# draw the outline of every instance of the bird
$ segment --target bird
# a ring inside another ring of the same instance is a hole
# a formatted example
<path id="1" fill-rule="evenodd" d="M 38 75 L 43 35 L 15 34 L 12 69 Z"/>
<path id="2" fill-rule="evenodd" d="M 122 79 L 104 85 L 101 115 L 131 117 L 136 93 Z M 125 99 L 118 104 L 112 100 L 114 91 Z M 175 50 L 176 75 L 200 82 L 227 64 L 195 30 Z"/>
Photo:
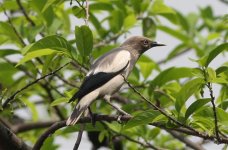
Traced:
<path id="1" fill-rule="evenodd" d="M 154 47 L 161 46 L 165 46 L 165 44 L 162 44 L 143 36 L 132 36 L 125 41 L 118 47 L 113 49 L 101 56 L 93 62 L 87 74 L 78 91 L 70 98 L 69 102 L 73 102 L 77 99 L 79 100 L 74 108 L 72 113 L 66 122 L 66 125 L 75 125 L 85 111 L 88 110 L 92 113 L 89 107 L 96 99 L 100 98 L 104 98 L 107 102 L 121 113 L 125 115 L 130 115 L 115 105 L 111 104 L 110 99 L 113 94 L 119 90 L 133 69 L 137 61 L 143 53 L 150 49 Z"/>

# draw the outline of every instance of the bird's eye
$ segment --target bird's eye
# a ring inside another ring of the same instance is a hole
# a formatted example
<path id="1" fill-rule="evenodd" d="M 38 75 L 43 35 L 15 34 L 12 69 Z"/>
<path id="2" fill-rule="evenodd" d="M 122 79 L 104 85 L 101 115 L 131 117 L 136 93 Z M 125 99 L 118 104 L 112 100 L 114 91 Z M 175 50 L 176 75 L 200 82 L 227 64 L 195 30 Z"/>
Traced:
<path id="1" fill-rule="evenodd" d="M 144 39 L 143 44 L 147 46 L 149 42 L 147 41 L 149 40 L 145 40 Z"/>

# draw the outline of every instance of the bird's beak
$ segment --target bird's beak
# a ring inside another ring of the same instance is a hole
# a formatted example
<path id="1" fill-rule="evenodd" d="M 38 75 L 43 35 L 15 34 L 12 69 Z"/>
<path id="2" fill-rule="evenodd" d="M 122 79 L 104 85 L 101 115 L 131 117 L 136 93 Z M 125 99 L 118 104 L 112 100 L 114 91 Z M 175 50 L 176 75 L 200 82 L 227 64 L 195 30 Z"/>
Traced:
<path id="1" fill-rule="evenodd" d="M 151 45 L 151 47 L 162 46 L 166 46 L 166 45 L 161 43 L 155 42 L 154 41 Z"/>

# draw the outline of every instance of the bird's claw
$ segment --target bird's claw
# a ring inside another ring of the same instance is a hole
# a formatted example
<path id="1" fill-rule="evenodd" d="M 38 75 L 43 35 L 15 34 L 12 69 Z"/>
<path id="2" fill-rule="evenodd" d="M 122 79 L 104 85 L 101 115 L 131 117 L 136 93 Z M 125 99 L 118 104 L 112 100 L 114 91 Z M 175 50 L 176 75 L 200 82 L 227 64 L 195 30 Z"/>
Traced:
<path id="1" fill-rule="evenodd" d="M 121 124 L 122 124 L 122 120 L 121 120 L 123 115 L 119 115 L 117 119 L 117 122 Z"/>

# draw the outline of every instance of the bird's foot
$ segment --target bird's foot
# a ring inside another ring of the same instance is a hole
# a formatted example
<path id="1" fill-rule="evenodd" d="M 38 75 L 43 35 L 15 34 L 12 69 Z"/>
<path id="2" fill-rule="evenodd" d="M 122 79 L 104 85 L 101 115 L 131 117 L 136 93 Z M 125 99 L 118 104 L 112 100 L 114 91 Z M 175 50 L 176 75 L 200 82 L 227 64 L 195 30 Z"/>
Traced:
<path id="1" fill-rule="evenodd" d="M 123 123 L 121 119 L 123 115 L 119 115 L 117 119 L 117 121 L 120 125 L 121 124 Z"/>

